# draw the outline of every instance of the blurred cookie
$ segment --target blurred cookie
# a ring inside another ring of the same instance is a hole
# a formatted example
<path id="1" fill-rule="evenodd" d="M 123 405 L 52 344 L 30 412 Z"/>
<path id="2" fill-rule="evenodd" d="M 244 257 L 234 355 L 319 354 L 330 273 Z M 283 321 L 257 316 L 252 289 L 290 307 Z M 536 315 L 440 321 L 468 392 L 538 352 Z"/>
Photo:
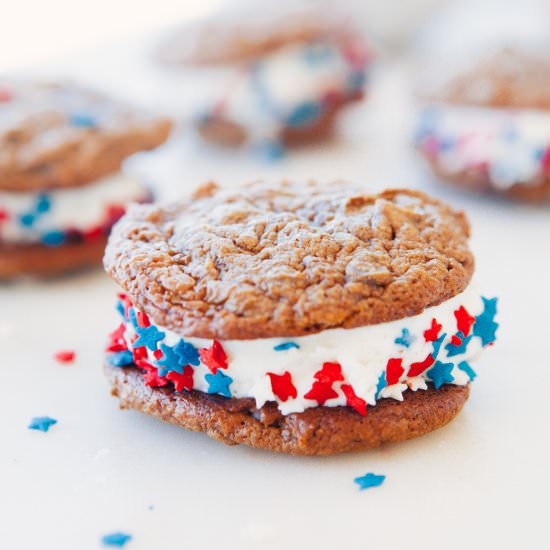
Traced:
<path id="1" fill-rule="evenodd" d="M 182 29 L 161 46 L 159 58 L 176 67 L 201 67 L 194 72 L 196 79 L 208 75 L 210 86 L 198 111 L 196 123 L 199 133 L 205 141 L 231 147 L 246 146 L 258 148 L 276 156 L 284 148 L 325 139 L 332 131 L 336 116 L 344 106 L 363 97 L 367 70 L 370 57 L 362 37 L 344 20 L 310 9 L 306 11 L 298 9 L 268 15 L 266 11 L 240 14 L 230 18 L 220 16 Z"/>
<path id="2" fill-rule="evenodd" d="M 496 299 L 482 298 L 471 283 L 475 263 L 468 247 L 469 226 L 464 215 L 421 193 L 407 190 L 390 190 L 370 196 L 347 184 L 282 183 L 257 182 L 238 190 L 224 191 L 212 184 L 201 188 L 190 198 L 168 206 L 135 206 L 114 226 L 103 263 L 122 291 L 117 306 L 122 322 L 108 340 L 106 372 L 122 407 L 132 407 L 185 428 L 200 431 L 229 443 L 243 443 L 264 449 L 301 454 L 332 454 L 415 437 L 444 425 L 458 413 L 468 396 L 468 385 L 475 375 L 469 362 L 496 338 Z"/>
<path id="3" fill-rule="evenodd" d="M 425 100 L 416 132 L 416 145 L 439 177 L 475 191 L 500 193 L 515 199 L 535 201 L 542 201 L 550 197 L 550 59 L 512 49 L 503 49 L 449 79 L 440 89 Z"/>
<path id="4" fill-rule="evenodd" d="M 70 84 L 49 84 L 23 81 L 1 80 L 0 85 L 0 279 L 29 274 L 51 276 L 98 263 L 110 228 L 123 213 L 128 202 L 150 200 L 150 192 L 146 186 L 121 172 L 121 165 L 126 158 L 136 152 L 154 148 L 166 140 L 171 126 L 169 121 L 157 118 L 93 92 Z"/>

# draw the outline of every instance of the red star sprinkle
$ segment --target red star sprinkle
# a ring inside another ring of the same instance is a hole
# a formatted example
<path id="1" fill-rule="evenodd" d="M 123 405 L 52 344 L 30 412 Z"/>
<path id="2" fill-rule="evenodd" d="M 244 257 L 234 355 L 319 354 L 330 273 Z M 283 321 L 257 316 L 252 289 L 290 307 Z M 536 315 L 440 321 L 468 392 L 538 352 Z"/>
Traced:
<path id="1" fill-rule="evenodd" d="M 346 402 L 347 406 L 351 407 L 363 416 L 366 416 L 367 410 L 367 406 L 366 401 L 356 395 L 354 390 L 352 386 L 348 384 L 342 384 L 341 388 L 343 392 L 346 397 Z"/>
<path id="2" fill-rule="evenodd" d="M 8 211 L 0 208 L 0 223 L 9 220 L 10 216 Z"/>
<path id="3" fill-rule="evenodd" d="M 6 88 L 4 87 L 0 87 L 0 103 L 2 102 L 6 102 L 10 101 L 13 97 L 12 93 Z"/>
<path id="4" fill-rule="evenodd" d="M 218 369 L 227 369 L 228 367 L 226 354 L 222 346 L 218 341 L 214 340 L 211 348 L 203 348 L 199 349 L 200 361 L 210 369 L 213 374 L 216 374 Z"/>
<path id="5" fill-rule="evenodd" d="M 95 240 L 96 239 L 100 237 L 104 234 L 103 228 L 101 226 L 97 226 L 83 232 L 83 237 L 85 241 Z"/>
<path id="6" fill-rule="evenodd" d="M 281 401 L 286 402 L 290 397 L 295 398 L 297 397 L 297 391 L 295 387 L 292 383 L 290 372 L 286 372 L 281 375 L 276 374 L 268 372 L 267 374 L 270 378 L 272 390 L 273 392 Z"/>
<path id="7" fill-rule="evenodd" d="M 545 150 L 541 160 L 542 166 L 544 173 L 549 174 L 550 174 L 550 147 Z"/>
<path id="8" fill-rule="evenodd" d="M 390 386 L 399 382 L 399 380 L 404 372 L 404 369 L 402 365 L 402 358 L 393 358 L 389 359 L 386 367 L 386 379 L 388 386 Z"/>
<path id="9" fill-rule="evenodd" d="M 162 359 L 163 355 L 163 354 L 162 350 L 158 349 L 153 352 L 154 359 L 158 360 Z"/>
<path id="10" fill-rule="evenodd" d="M 74 361 L 75 355 L 76 355 L 74 351 L 68 350 L 65 350 L 57 352 L 54 355 L 54 359 L 59 362 L 62 363 L 71 363 Z"/>
<path id="11" fill-rule="evenodd" d="M 125 213 L 125 208 L 119 205 L 112 205 L 107 208 L 106 215 L 106 227 L 110 227 L 116 223 Z"/>
<path id="12" fill-rule="evenodd" d="M 136 315 L 138 325 L 142 328 L 146 328 L 150 326 L 150 321 L 146 313 L 139 311 L 138 311 Z"/>
<path id="13" fill-rule="evenodd" d="M 187 365 L 184 369 L 182 374 L 180 374 L 175 371 L 169 371 L 165 377 L 173 383 L 176 391 L 180 392 L 184 389 L 190 391 L 193 389 L 194 383 L 193 377 L 194 371 L 193 367 L 191 365 Z"/>
<path id="14" fill-rule="evenodd" d="M 125 309 L 125 315 L 127 319 L 129 316 L 129 310 L 133 305 L 130 299 L 127 295 L 123 293 L 120 293 L 117 295 L 119 299 L 123 304 Z"/>
<path id="15" fill-rule="evenodd" d="M 426 342 L 433 342 L 437 340 L 438 338 L 439 333 L 442 327 L 442 325 L 437 323 L 436 318 L 432 319 L 431 328 L 425 331 L 424 332 L 424 337 Z"/>
<path id="16" fill-rule="evenodd" d="M 475 321 L 475 317 L 471 316 L 465 308 L 462 305 L 459 309 L 454 312 L 455 317 L 457 321 L 457 327 L 460 332 L 466 337 L 469 335 L 471 328 Z M 454 345 L 460 345 L 459 343 Z"/>
<path id="17" fill-rule="evenodd" d="M 321 370 L 316 372 L 314 376 L 320 383 L 328 384 L 330 385 L 335 382 L 344 380 L 342 373 L 342 368 L 339 363 L 325 362 Z"/>
<path id="18" fill-rule="evenodd" d="M 145 384 L 150 387 L 160 387 L 165 386 L 169 384 L 168 378 L 158 376 L 156 369 L 151 371 L 148 371 L 144 374 Z"/>
<path id="19" fill-rule="evenodd" d="M 105 351 L 114 352 L 124 351 L 128 349 L 124 338 L 125 326 L 122 322 L 118 328 L 109 334 L 109 343 L 107 347 Z"/>
<path id="20" fill-rule="evenodd" d="M 407 375 L 411 377 L 420 375 L 422 373 L 427 369 L 433 365 L 435 361 L 430 353 L 424 360 L 420 362 L 416 362 L 411 364 Z"/>
<path id="21" fill-rule="evenodd" d="M 459 337 L 455 335 L 454 334 L 451 338 L 450 343 L 455 346 L 460 346 L 462 343 L 462 339 Z"/>
<path id="22" fill-rule="evenodd" d="M 337 392 L 330 385 L 316 381 L 313 385 L 309 392 L 304 395 L 305 398 L 314 400 L 318 402 L 318 404 L 323 405 L 327 400 L 338 396 Z"/>
<path id="23" fill-rule="evenodd" d="M 147 361 L 143 359 L 134 359 L 135 364 L 143 370 L 147 371 L 148 372 L 152 372 L 156 373 L 157 369 Z"/>
<path id="24" fill-rule="evenodd" d="M 132 351 L 135 364 L 139 364 L 138 362 L 142 360 L 147 358 L 147 350 L 145 346 L 141 346 L 137 347 L 134 347 Z"/>

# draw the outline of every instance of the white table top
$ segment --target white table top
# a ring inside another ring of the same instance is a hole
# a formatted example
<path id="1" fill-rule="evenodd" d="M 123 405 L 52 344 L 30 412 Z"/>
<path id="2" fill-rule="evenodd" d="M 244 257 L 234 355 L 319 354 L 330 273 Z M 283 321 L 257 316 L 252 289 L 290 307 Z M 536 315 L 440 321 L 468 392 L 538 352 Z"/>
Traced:
<path id="1" fill-rule="evenodd" d="M 100 271 L 47 283 L 28 282 L 0 287 L 0 348 L 2 352 L 3 392 L 0 408 L 1 451 L 0 456 L 0 547 L 6 549 L 83 550 L 100 548 L 100 536 L 119 530 L 132 534 L 130 550 L 215 548 L 234 549 L 272 548 L 421 549 L 480 547 L 537 549 L 545 547 L 548 496 L 549 416 L 546 392 L 550 385 L 550 362 L 544 345 L 550 341 L 550 210 L 469 195 L 435 184 L 407 143 L 411 112 L 403 67 L 391 64 L 376 75 L 372 96 L 366 104 L 346 114 L 341 142 L 292 154 L 278 164 L 266 165 L 240 154 L 219 153 L 203 149 L 184 134 L 140 168 L 155 179 L 162 197 L 175 197 L 210 177 L 229 185 L 259 177 L 313 177 L 324 180 L 339 177 L 355 180 L 371 191 L 393 186 L 409 186 L 423 189 L 467 211 L 473 226 L 472 246 L 477 257 L 477 283 L 486 295 L 500 297 L 500 339 L 475 365 L 478 375 L 464 412 L 446 428 L 416 440 L 368 452 L 318 459 L 276 455 L 241 447 L 228 447 L 201 434 L 189 433 L 135 412 L 118 411 L 116 400 L 110 396 L 101 368 L 106 334 L 115 327 L 114 286 Z M 136 63 L 138 51 L 125 46 L 104 55 L 94 54 L 52 65 L 43 70 L 79 76 L 139 99 L 159 102 L 154 93 L 163 84 Z M 382 487 L 360 492 L 352 480 L 369 471 L 388 476 Z M 31 416 L 50 415 L 59 421 L 47 434 L 26 429 Z M 75 364 L 63 366 L 51 359 L 54 352 L 66 348 L 77 350 Z"/>

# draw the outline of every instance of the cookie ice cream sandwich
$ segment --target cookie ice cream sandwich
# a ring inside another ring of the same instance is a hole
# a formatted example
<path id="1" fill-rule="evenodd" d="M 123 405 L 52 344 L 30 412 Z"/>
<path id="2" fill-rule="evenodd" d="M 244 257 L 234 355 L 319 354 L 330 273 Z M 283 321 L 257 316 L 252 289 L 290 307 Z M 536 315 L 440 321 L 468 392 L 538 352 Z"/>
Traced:
<path id="1" fill-rule="evenodd" d="M 274 14 L 270 11 L 235 14 L 230 18 L 221 15 L 182 29 L 167 40 L 158 54 L 167 65 L 187 70 L 189 83 L 205 81 L 204 92 L 198 103 L 195 124 L 201 137 L 206 141 L 229 147 L 248 146 L 272 156 L 280 154 L 284 148 L 323 140 L 331 134 L 336 119 L 343 107 L 363 97 L 370 55 L 360 34 L 340 18 L 321 13 L 318 9 L 283 10 Z"/>
<path id="2" fill-rule="evenodd" d="M 0 279 L 8 279 L 22 275 L 47 276 L 57 275 L 87 266 L 100 265 L 110 228 L 123 213 L 128 202 L 150 200 L 150 191 L 143 183 L 123 173 L 120 166 L 126 158 L 134 153 L 154 148 L 166 141 L 171 123 L 114 101 L 100 94 L 69 84 L 50 84 L 25 81 L 0 80 Z"/>
<path id="3" fill-rule="evenodd" d="M 438 177 L 463 187 L 482 192 L 496 192 L 514 199 L 538 202 L 550 199 L 550 58 L 528 53 L 515 49 L 503 49 L 453 75 L 430 97 L 425 99 L 425 104 L 421 112 L 416 133 L 416 144 Z"/>
<path id="4" fill-rule="evenodd" d="M 256 182 L 236 190 L 223 190 L 212 184 L 201 187 L 191 197 L 171 206 L 132 206 L 112 231 L 104 260 L 106 269 L 122 290 L 117 307 L 122 320 L 108 341 L 105 370 L 122 408 L 133 408 L 190 430 L 201 431 L 228 444 L 244 444 L 273 451 L 307 455 L 323 455 L 368 448 L 416 437 L 441 427 L 457 415 L 469 396 L 473 359 L 496 339 L 496 299 L 481 296 L 471 282 L 475 262 L 468 247 L 469 227 L 465 215 L 422 193 L 408 190 L 390 190 L 370 196 L 347 184 L 283 183 Z"/>

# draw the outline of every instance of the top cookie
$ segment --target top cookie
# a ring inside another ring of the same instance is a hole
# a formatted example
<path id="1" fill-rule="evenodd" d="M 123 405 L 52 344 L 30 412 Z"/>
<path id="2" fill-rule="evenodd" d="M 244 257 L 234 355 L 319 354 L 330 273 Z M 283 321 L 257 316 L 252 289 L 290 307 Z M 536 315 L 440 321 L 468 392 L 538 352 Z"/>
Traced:
<path id="1" fill-rule="evenodd" d="M 468 246 L 469 227 L 464 215 L 419 192 L 404 190 L 389 190 L 377 195 L 366 195 L 348 184 L 282 183 L 255 182 L 237 190 L 221 190 L 214 183 L 201 187 L 188 199 L 168 207 L 133 205 L 111 234 L 104 261 L 107 271 L 156 324 L 188 336 L 225 339 L 298 336 L 338 327 L 347 328 L 384 322 L 414 315 L 459 293 L 468 285 L 475 264 Z"/>
<path id="2" fill-rule="evenodd" d="M 502 49 L 486 57 L 468 70 L 463 72 L 448 80 L 438 93 L 432 98 L 441 101 L 459 104 L 503 108 L 538 109 L 546 110 L 550 109 L 550 59 L 511 49 Z"/>
<path id="3" fill-rule="evenodd" d="M 131 154 L 156 147 L 167 139 L 171 126 L 169 120 L 154 117 L 146 113 L 109 99 L 103 95 L 69 84 L 51 84 L 21 81 L 0 80 L 0 189 L 12 191 L 29 191 L 82 185 L 101 178 L 119 169 L 123 160 Z"/>
<path id="4" fill-rule="evenodd" d="M 352 34 L 340 15 L 322 13 L 319 9 L 299 7 L 291 10 L 282 10 L 276 14 L 262 6 L 261 10 L 249 10 L 241 13 L 223 14 L 188 25 L 178 30 L 162 44 L 159 53 L 160 61 L 171 64 L 194 65 L 215 65 L 237 63 L 265 55 L 287 44 L 298 43 Z"/>

